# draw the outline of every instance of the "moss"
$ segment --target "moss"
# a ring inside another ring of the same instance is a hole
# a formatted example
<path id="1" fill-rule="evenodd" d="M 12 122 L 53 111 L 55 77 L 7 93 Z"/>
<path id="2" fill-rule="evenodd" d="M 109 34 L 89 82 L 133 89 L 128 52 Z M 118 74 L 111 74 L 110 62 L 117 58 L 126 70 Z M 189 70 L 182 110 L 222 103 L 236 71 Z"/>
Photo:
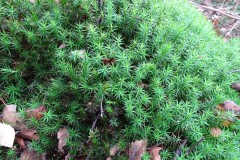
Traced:
<path id="1" fill-rule="evenodd" d="M 57 140 L 53 137 L 62 126 L 67 126 L 70 131 L 70 139 L 67 146 L 71 157 L 79 156 L 86 157 L 89 153 L 91 159 L 108 156 L 108 147 L 116 143 L 125 144 L 119 155 L 119 159 L 124 159 L 124 151 L 129 143 L 137 139 L 148 139 L 148 145 L 163 144 L 162 159 L 170 159 L 174 157 L 174 153 L 182 139 L 188 139 L 188 148 L 202 137 L 206 138 L 187 159 L 237 159 L 240 155 L 238 147 L 239 137 L 238 129 L 221 128 L 224 133 L 220 138 L 212 138 L 209 133 L 209 128 L 213 126 L 220 126 L 221 117 L 214 116 L 215 106 L 227 99 L 231 99 L 239 103 L 239 96 L 229 88 L 230 83 L 239 79 L 239 74 L 229 74 L 228 72 L 239 68 L 239 40 L 235 39 L 227 43 L 215 34 L 210 23 L 186 1 L 182 0 L 165 1 L 161 0 L 144 1 L 134 0 L 117 0 L 105 1 L 101 7 L 97 1 L 87 0 L 61 1 L 58 5 L 52 0 L 37 1 L 34 5 L 27 1 L 12 0 L 8 2 L 1 1 L 0 19 L 1 23 L 0 44 L 1 54 L 0 62 L 1 74 L 0 81 L 1 97 L 5 98 L 7 102 L 16 104 L 21 108 L 37 107 L 45 98 L 45 104 L 48 110 L 44 118 L 35 123 L 30 121 L 29 125 L 35 125 L 41 138 L 39 141 L 30 143 L 31 147 L 38 151 L 47 152 L 50 158 L 56 153 Z M 103 97 L 104 117 L 97 121 L 96 129 L 90 131 L 93 123 L 100 111 L 100 104 Z M 58 48 L 63 42 L 67 46 Z M 8 154 L 4 154 L 9 158 Z"/>

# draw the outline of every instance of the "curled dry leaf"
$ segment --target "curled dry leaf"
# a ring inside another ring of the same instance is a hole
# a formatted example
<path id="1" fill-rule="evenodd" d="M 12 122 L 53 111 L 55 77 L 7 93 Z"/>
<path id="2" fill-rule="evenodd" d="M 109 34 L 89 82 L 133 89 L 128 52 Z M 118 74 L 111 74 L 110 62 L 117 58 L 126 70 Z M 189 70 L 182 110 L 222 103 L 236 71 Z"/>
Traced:
<path id="1" fill-rule="evenodd" d="M 1 123 L 0 124 L 0 146 L 3 146 L 11 148 L 13 145 L 15 136 L 15 132 L 13 128 L 9 125 Z"/>
<path id="2" fill-rule="evenodd" d="M 26 129 L 28 130 L 23 130 L 16 133 L 16 137 L 17 136 L 24 139 L 29 140 L 39 140 L 39 137 L 36 131 L 37 130 L 31 129 Z"/>
<path id="3" fill-rule="evenodd" d="M 30 109 L 26 110 L 26 114 L 27 118 L 34 118 L 38 120 L 42 118 L 43 117 L 45 112 L 47 111 L 45 106 L 43 105 L 40 106 L 34 109 Z"/>
<path id="4" fill-rule="evenodd" d="M 66 144 L 69 137 L 69 133 L 67 128 L 65 127 L 60 129 L 59 130 L 57 134 L 57 137 L 59 141 L 58 144 L 58 151 L 60 152 L 64 152 L 63 149 L 63 148 Z"/>
<path id="5" fill-rule="evenodd" d="M 231 86 L 233 89 L 239 92 L 240 92 L 240 83 L 232 83 Z"/>
<path id="6" fill-rule="evenodd" d="M 110 156 L 115 156 L 119 148 L 118 144 L 116 144 L 110 148 Z"/>
<path id="7" fill-rule="evenodd" d="M 228 120 L 224 120 L 224 121 L 220 123 L 225 127 L 230 127 L 228 126 L 232 125 L 233 122 L 232 122 Z"/>
<path id="8" fill-rule="evenodd" d="M 136 140 L 136 141 L 131 143 L 131 145 L 129 149 L 129 160 L 141 160 L 141 158 L 144 153 L 146 149 L 147 144 L 147 140 Z"/>
<path id="9" fill-rule="evenodd" d="M 224 110 L 229 111 L 233 111 L 237 113 L 240 113 L 240 106 L 237 105 L 237 104 L 230 100 L 226 100 L 223 104 L 223 106 Z"/>
<path id="10" fill-rule="evenodd" d="M 17 130 L 21 130 L 27 128 L 23 120 L 21 119 L 19 114 L 17 113 L 16 112 L 16 107 L 18 106 L 14 105 L 5 105 L 5 106 L 2 113 L 3 117 L 2 118 L 5 123 L 7 123 Z"/>
<path id="11" fill-rule="evenodd" d="M 159 154 L 159 151 L 163 149 L 162 147 L 152 146 L 154 147 L 149 148 L 149 152 L 151 156 L 151 160 L 161 160 L 161 158 Z"/>
<path id="12" fill-rule="evenodd" d="M 109 64 L 113 64 L 116 60 L 113 58 L 109 58 L 111 59 L 104 58 L 103 60 L 102 58 L 102 61 L 105 65 Z"/>
<path id="13" fill-rule="evenodd" d="M 47 159 L 45 154 L 39 154 L 35 151 L 31 149 L 28 149 L 24 150 L 24 151 L 21 155 L 21 160 L 46 160 Z"/>
<path id="14" fill-rule="evenodd" d="M 26 145 L 25 144 L 24 139 L 17 136 L 15 136 L 15 143 L 17 143 L 23 151 L 24 150 L 26 149 Z"/>
<path id="15" fill-rule="evenodd" d="M 219 137 L 221 134 L 221 129 L 217 127 L 213 127 L 212 129 L 211 127 L 210 134 L 214 137 Z"/>

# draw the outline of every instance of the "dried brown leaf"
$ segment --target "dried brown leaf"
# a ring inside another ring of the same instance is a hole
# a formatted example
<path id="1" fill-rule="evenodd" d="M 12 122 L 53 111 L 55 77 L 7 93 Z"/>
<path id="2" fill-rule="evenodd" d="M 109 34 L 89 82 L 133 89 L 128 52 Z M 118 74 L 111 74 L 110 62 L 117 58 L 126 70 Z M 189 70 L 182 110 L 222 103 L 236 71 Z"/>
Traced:
<path id="1" fill-rule="evenodd" d="M 16 137 L 17 136 L 24 139 L 29 140 L 39 140 L 39 136 L 36 131 L 37 130 L 31 129 L 26 129 L 28 130 L 23 130 L 16 133 Z"/>
<path id="2" fill-rule="evenodd" d="M 116 144 L 110 148 L 110 156 L 115 156 L 119 148 L 118 144 Z"/>
<path id="3" fill-rule="evenodd" d="M 227 100 L 223 103 L 223 106 L 224 110 L 229 111 L 233 111 L 237 113 L 239 113 L 240 111 L 240 106 L 239 106 L 235 103 L 233 101 Z"/>
<path id="4" fill-rule="evenodd" d="M 141 158 L 144 153 L 146 149 L 147 144 L 147 140 L 136 140 L 136 141 L 131 143 L 131 145 L 129 149 L 129 160 L 141 160 Z"/>
<path id="5" fill-rule="evenodd" d="M 26 110 L 26 114 L 27 118 L 34 118 L 38 120 L 42 118 L 43 117 L 45 112 L 47 111 L 45 106 L 43 105 L 40 106 L 34 109 L 30 109 Z"/>
<path id="6" fill-rule="evenodd" d="M 159 154 L 159 151 L 163 149 L 162 147 L 152 146 L 154 147 L 149 148 L 149 152 L 151 156 L 151 160 L 161 160 L 161 158 Z"/>
<path id="7" fill-rule="evenodd" d="M 14 105 L 5 105 L 5 106 L 2 113 L 3 117 L 2 118 L 5 123 L 7 123 L 17 130 L 27 129 L 25 128 L 27 128 L 25 123 L 24 123 L 23 119 L 21 119 L 19 114 L 16 111 L 16 107 L 18 106 Z"/>
<path id="8" fill-rule="evenodd" d="M 220 136 L 222 131 L 221 130 L 220 128 L 216 127 L 212 127 L 210 130 L 210 134 L 214 137 L 219 137 Z"/>
<path id="9" fill-rule="evenodd" d="M 31 149 L 28 149 L 24 150 L 24 151 L 21 155 L 21 160 L 46 160 L 46 155 L 44 154 L 39 154 L 35 151 Z"/>
<path id="10" fill-rule="evenodd" d="M 239 92 L 240 92 L 240 83 L 232 83 L 231 86 L 233 89 Z"/>
<path id="11" fill-rule="evenodd" d="M 224 121 L 220 123 L 225 127 L 228 127 L 232 125 L 233 122 L 232 122 L 228 120 L 224 120 Z"/>
<path id="12" fill-rule="evenodd" d="M 23 151 L 24 150 L 26 149 L 26 145 L 25 144 L 24 139 L 17 136 L 15 136 L 15 143 L 17 143 Z"/>
<path id="13" fill-rule="evenodd" d="M 57 137 L 59 141 L 58 144 L 58 151 L 60 152 L 64 152 L 63 149 L 63 148 L 66 144 L 69 137 L 69 133 L 67 128 L 65 127 L 60 129 L 59 130 L 57 134 Z"/>

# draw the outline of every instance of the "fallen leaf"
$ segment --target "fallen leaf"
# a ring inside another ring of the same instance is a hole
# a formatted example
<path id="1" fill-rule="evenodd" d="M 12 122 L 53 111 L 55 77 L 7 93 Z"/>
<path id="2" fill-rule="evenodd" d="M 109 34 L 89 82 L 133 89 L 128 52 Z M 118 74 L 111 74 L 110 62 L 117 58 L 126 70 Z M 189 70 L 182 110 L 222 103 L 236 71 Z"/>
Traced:
<path id="1" fill-rule="evenodd" d="M 240 92 L 240 83 L 232 83 L 231 86 L 232 88 L 239 92 Z"/>
<path id="2" fill-rule="evenodd" d="M 109 64 L 113 64 L 116 60 L 114 58 L 110 58 L 110 59 L 105 58 L 103 59 L 102 60 L 105 65 Z"/>
<path id="3" fill-rule="evenodd" d="M 35 0 L 28 0 L 33 4 L 35 4 Z"/>
<path id="4" fill-rule="evenodd" d="M 13 128 L 9 125 L 2 123 L 0 123 L 0 146 L 3 146 L 11 148 L 13 145 L 15 136 L 15 132 L 14 128 Z"/>
<path id="5" fill-rule="evenodd" d="M 58 144 L 58 151 L 60 152 L 64 152 L 63 149 L 63 147 L 66 145 L 67 141 L 68 137 L 69 139 L 69 133 L 67 128 L 65 127 L 60 129 L 59 130 L 57 134 L 57 137 L 59 141 Z"/>
<path id="6" fill-rule="evenodd" d="M 2 113 L 3 117 L 4 118 L 2 118 L 5 123 L 7 123 L 17 130 L 21 130 L 27 128 L 23 120 L 21 119 L 19 114 L 17 113 L 16 112 L 16 107 L 18 106 L 14 105 L 5 105 L 5 106 Z"/>
<path id="7" fill-rule="evenodd" d="M 105 160 L 112 160 L 111 157 L 107 157 L 107 159 Z"/>
<path id="8" fill-rule="evenodd" d="M 66 45 L 67 44 L 63 43 L 57 48 L 62 49 L 66 47 Z M 55 0 L 56 3 L 60 3 L 58 2 Z"/>
<path id="9" fill-rule="evenodd" d="M 24 139 L 29 140 L 39 140 L 39 137 L 36 131 L 37 130 L 31 129 L 26 129 L 28 130 L 23 130 L 16 133 L 16 137 L 17 136 Z"/>
<path id="10" fill-rule="evenodd" d="M 115 156 L 119 148 L 118 144 L 116 144 L 110 148 L 110 156 Z"/>
<path id="11" fill-rule="evenodd" d="M 30 109 L 26 110 L 26 117 L 29 118 L 35 118 L 37 120 L 41 119 L 44 115 L 45 112 L 47 111 L 45 106 L 43 105 L 40 106 L 34 109 Z"/>
<path id="12" fill-rule="evenodd" d="M 15 136 L 15 140 L 14 141 L 19 145 L 22 150 L 25 150 L 26 149 L 26 145 L 25 144 L 24 139 L 17 136 Z"/>
<path id="13" fill-rule="evenodd" d="M 240 111 L 240 106 L 239 106 L 235 103 L 233 101 L 227 100 L 223 103 L 223 106 L 224 110 L 229 111 L 233 111 L 237 113 L 239 113 Z"/>
<path id="14" fill-rule="evenodd" d="M 212 127 L 210 130 L 210 134 L 214 137 L 219 137 L 221 134 L 221 129 L 217 127 Z"/>
<path id="15" fill-rule="evenodd" d="M 141 158 L 144 153 L 146 149 L 147 144 L 147 140 L 136 140 L 136 141 L 131 143 L 131 145 L 129 149 L 129 160 L 141 160 Z"/>
<path id="16" fill-rule="evenodd" d="M 154 147 L 149 148 L 149 152 L 151 156 L 151 160 L 161 160 L 161 158 L 159 154 L 159 151 L 163 149 L 162 147 L 152 146 Z"/>
<path id="17" fill-rule="evenodd" d="M 21 155 L 21 160 L 46 160 L 47 159 L 45 154 L 39 154 L 35 151 L 31 149 L 28 149 L 24 150 L 24 151 Z"/>
<path id="18" fill-rule="evenodd" d="M 225 127 L 229 127 L 233 122 L 232 122 L 228 120 L 224 120 L 224 121 L 220 123 Z"/>

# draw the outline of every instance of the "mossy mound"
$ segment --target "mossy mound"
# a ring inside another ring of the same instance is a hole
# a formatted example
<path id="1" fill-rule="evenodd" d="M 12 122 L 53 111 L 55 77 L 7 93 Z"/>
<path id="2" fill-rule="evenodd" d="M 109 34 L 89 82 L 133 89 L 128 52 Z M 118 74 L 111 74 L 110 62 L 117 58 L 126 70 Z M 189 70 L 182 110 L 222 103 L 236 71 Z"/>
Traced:
<path id="1" fill-rule="evenodd" d="M 19 111 L 23 112 L 25 108 L 34 108 L 44 103 L 48 110 L 43 119 L 39 120 L 29 119 L 27 124 L 36 127 L 41 140 L 31 142 L 28 146 L 39 152 L 46 152 L 50 158 L 61 158 L 61 154 L 56 154 L 57 142 L 56 134 L 61 127 L 67 126 L 70 134 L 70 138 L 65 149 L 73 157 L 85 157 L 89 155 L 90 159 L 105 159 L 108 155 L 110 146 L 119 143 L 120 149 L 116 159 L 128 159 L 124 151 L 132 141 L 139 139 L 148 139 L 148 146 L 159 144 L 163 145 L 165 150 L 161 151 L 161 159 L 173 159 L 176 150 L 183 139 L 187 139 L 188 143 L 183 150 L 187 150 L 191 146 L 204 137 L 204 141 L 196 147 L 194 151 L 186 157 L 184 153 L 179 159 L 236 159 L 240 158 L 239 144 L 240 140 L 239 125 L 239 119 L 235 122 L 233 127 L 225 128 L 221 125 L 222 117 L 215 114 L 217 105 L 228 99 L 240 104 L 239 95 L 229 87 L 231 82 L 239 80 L 239 73 L 228 73 L 240 67 L 240 56 L 239 39 L 226 43 L 215 35 L 211 25 L 200 13 L 184 0 L 173 0 L 169 1 L 161 0 L 110 0 L 106 1 L 78 0 L 62 0 L 58 3 L 52 0 L 37 1 L 33 4 L 26 0 L 0 1 L 0 47 L 1 51 L 0 64 L 1 71 L 0 84 L 1 96 L 10 104 L 17 104 Z M 12 159 L 16 156 L 14 151 L 1 148 L 0 155 L 5 158 Z M 217 138 L 212 137 L 209 132 L 210 127 L 219 127 L 223 130 L 221 136 Z M 90 131 L 92 125 L 100 113 L 100 107 L 101 101 L 104 112 L 103 117 L 98 120 L 94 129 Z"/>

